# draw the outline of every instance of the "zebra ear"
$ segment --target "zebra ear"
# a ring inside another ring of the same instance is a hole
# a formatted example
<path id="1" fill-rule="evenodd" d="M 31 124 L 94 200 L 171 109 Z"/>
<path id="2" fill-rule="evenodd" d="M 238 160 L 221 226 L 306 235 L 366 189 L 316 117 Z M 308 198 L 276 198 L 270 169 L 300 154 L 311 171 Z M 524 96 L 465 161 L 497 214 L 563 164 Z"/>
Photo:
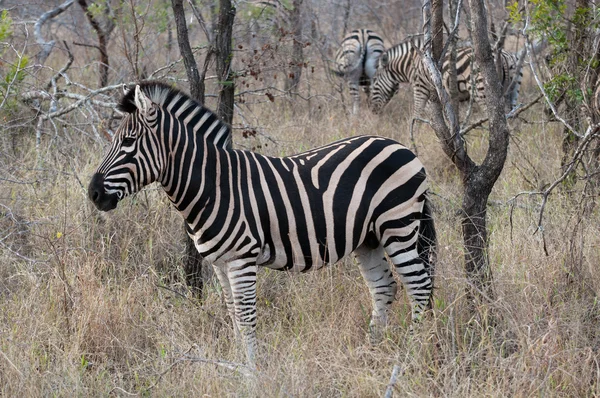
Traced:
<path id="1" fill-rule="evenodd" d="M 130 91 L 128 86 L 127 84 L 123 84 L 122 86 L 123 94 L 124 96 L 128 94 L 129 90 Z"/>
<path id="2" fill-rule="evenodd" d="M 139 85 L 136 85 L 134 99 L 135 105 L 138 110 L 141 114 L 145 116 L 148 112 L 152 106 L 152 102 L 141 90 Z"/>

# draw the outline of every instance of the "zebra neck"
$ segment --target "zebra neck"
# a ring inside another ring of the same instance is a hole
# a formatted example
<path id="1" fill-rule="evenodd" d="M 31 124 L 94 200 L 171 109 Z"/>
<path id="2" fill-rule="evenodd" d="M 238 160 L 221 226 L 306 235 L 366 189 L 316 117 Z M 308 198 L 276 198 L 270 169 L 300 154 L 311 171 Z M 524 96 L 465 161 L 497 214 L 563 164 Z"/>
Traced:
<path id="1" fill-rule="evenodd" d="M 407 49 L 407 52 L 405 56 L 406 62 L 405 70 L 406 74 L 405 78 L 406 78 L 407 82 L 411 82 L 414 81 L 415 74 L 417 73 L 417 66 L 420 61 L 420 57 L 418 49 L 414 45 L 410 45 Z"/>
<path id="2" fill-rule="evenodd" d="M 193 148 L 184 153 L 174 152 L 170 157 L 170 169 L 171 177 L 166 185 L 163 181 L 163 188 L 174 206 L 182 215 L 191 226 L 194 222 L 194 216 L 199 214 L 204 207 L 215 202 L 214 197 L 216 193 L 220 171 L 217 152 L 223 152 L 212 145 L 202 145 L 198 148 Z"/>

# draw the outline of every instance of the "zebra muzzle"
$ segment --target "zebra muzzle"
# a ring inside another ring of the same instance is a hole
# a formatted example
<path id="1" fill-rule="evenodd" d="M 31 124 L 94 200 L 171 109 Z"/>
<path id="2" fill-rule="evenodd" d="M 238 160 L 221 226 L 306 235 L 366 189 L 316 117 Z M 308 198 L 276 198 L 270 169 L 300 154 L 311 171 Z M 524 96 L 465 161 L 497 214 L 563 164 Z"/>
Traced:
<path id="1" fill-rule="evenodd" d="M 100 211 L 108 211 L 116 208 L 119 199 L 117 194 L 107 194 L 105 190 L 104 181 L 104 174 L 96 173 L 92 178 L 88 187 L 88 194 L 89 198 Z"/>

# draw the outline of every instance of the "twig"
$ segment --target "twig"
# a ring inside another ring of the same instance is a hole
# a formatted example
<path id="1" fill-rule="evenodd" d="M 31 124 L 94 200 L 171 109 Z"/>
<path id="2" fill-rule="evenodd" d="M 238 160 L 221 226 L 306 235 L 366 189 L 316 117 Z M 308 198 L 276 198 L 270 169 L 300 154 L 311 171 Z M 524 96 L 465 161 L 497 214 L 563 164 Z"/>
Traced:
<path id="1" fill-rule="evenodd" d="M 184 361 L 197 362 L 211 364 L 218 366 L 224 367 L 233 371 L 238 371 L 245 376 L 250 377 L 254 377 L 254 372 L 247 366 L 243 364 L 231 362 L 223 360 L 213 360 L 185 355 L 179 361 Z"/>
<path id="2" fill-rule="evenodd" d="M 438 61 L 438 68 L 442 71 L 442 66 L 445 55 L 449 47 L 454 40 L 459 26 L 460 16 L 460 11 L 462 7 L 462 0 L 458 0 L 455 19 L 453 29 L 449 34 L 445 44 L 442 50 L 440 58 Z"/>
<path id="3" fill-rule="evenodd" d="M 472 124 L 462 130 L 461 130 L 459 134 L 462 136 L 466 135 L 468 132 L 479 127 L 488 121 L 490 119 L 487 117 L 485 118 L 483 118 Z"/>
<path id="4" fill-rule="evenodd" d="M 65 92 L 58 92 L 54 95 L 55 99 L 63 98 L 67 98 L 77 100 L 84 102 L 88 102 L 95 105 L 102 107 L 109 108 L 115 108 L 118 104 L 115 102 L 109 102 L 98 100 L 91 99 L 89 95 L 85 95 L 73 93 Z M 52 100 L 54 96 L 45 91 L 36 90 L 21 94 L 21 100 L 28 101 L 36 99 L 43 100 Z M 120 114 L 118 110 L 115 111 Z"/>
<path id="5" fill-rule="evenodd" d="M 92 44 L 83 43 L 77 42 L 73 42 L 74 45 L 79 46 L 93 48 L 99 50 L 100 50 L 100 47 L 98 45 Z"/>
<path id="6" fill-rule="evenodd" d="M 246 117 L 245 117 L 240 108 L 235 102 L 234 104 L 234 109 L 236 110 L 242 121 L 242 125 L 247 129 L 251 127 L 247 121 Z M 257 132 L 273 143 L 277 145 L 279 143 L 269 135 L 259 130 Z"/>
<path id="7" fill-rule="evenodd" d="M 510 112 L 510 113 L 506 115 L 507 119 L 513 119 L 519 115 L 523 112 L 527 110 L 539 101 L 544 96 L 541 94 L 526 105 L 517 107 Z M 459 133 L 462 135 L 466 135 L 470 131 L 478 127 L 487 122 L 490 119 L 486 117 L 481 119 L 465 128 Z"/>
<path id="8" fill-rule="evenodd" d="M 212 44 L 214 41 L 211 32 L 210 33 L 203 18 L 201 14 L 197 9 L 196 6 L 192 0 L 188 0 L 188 2 L 191 8 L 194 15 L 198 21 L 201 27 L 204 32 L 208 42 Z"/>
<path id="9" fill-rule="evenodd" d="M 588 146 L 594 138 L 598 137 L 600 124 L 595 124 L 588 127 L 588 128 L 577 148 L 570 163 L 561 176 L 557 179 L 547 188 L 543 191 L 530 191 L 520 192 L 507 201 L 515 203 L 514 202 L 519 196 L 526 195 L 542 195 L 542 202 L 540 206 L 540 210 L 537 227 L 534 233 L 541 232 L 543 243 L 544 252 L 547 256 L 549 255 L 545 238 L 543 224 L 544 211 L 550 194 L 563 180 L 569 176 L 572 171 L 579 163 L 583 154 Z"/>
<path id="10" fill-rule="evenodd" d="M 127 391 L 122 388 L 117 386 L 118 387 L 113 387 L 108 393 L 108 395 L 113 395 L 111 394 L 115 391 L 118 391 L 125 394 L 125 395 L 132 396 L 137 396 L 141 394 L 137 393 L 132 393 Z"/>
<path id="11" fill-rule="evenodd" d="M 0 352 L 0 353 L 11 366 L 18 374 L 22 379 L 23 375 L 23 374 L 16 366 L 1 349 Z"/>
<path id="12" fill-rule="evenodd" d="M 387 398 L 392 398 L 393 394 L 393 390 L 397 381 L 398 376 L 400 373 L 401 369 L 399 365 L 395 364 L 393 367 L 392 373 L 390 379 L 390 381 L 387 387 L 386 392 L 384 397 Z"/>
<path id="13" fill-rule="evenodd" d="M 48 90 L 52 87 L 55 87 L 58 80 L 61 76 L 64 76 L 64 73 L 69 69 L 73 62 L 74 61 L 74 57 L 66 41 L 62 41 L 67 51 L 68 56 L 68 60 L 66 64 L 54 75 L 46 86 L 46 90 Z"/>
<path id="14" fill-rule="evenodd" d="M 512 110 L 511 111 L 510 113 L 506 115 L 507 119 L 512 119 L 516 117 L 526 110 L 527 110 L 535 104 L 541 99 L 543 98 L 543 94 L 541 94 L 533 100 L 531 101 L 527 104 L 523 106 L 519 106 Z"/>

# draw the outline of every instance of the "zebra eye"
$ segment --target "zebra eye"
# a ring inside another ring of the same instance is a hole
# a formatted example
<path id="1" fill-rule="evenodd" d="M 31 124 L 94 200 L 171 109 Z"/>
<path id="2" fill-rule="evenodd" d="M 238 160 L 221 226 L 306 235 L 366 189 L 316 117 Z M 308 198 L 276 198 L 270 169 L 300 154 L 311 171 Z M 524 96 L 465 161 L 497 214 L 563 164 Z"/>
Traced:
<path id="1" fill-rule="evenodd" d="M 132 146 L 133 146 L 135 142 L 135 138 L 131 137 L 125 137 L 123 140 L 122 145 L 127 147 Z"/>

